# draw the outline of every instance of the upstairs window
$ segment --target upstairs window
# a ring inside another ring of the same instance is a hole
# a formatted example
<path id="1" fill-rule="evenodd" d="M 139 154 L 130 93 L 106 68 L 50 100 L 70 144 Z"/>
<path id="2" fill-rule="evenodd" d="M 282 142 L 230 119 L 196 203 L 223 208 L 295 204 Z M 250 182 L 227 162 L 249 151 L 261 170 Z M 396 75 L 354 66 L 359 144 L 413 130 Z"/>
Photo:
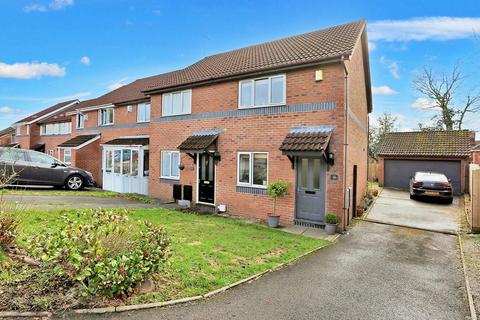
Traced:
<path id="1" fill-rule="evenodd" d="M 114 121 L 114 112 L 113 108 L 106 108 L 104 109 L 100 109 L 99 112 L 99 124 L 100 126 L 113 125 Z"/>
<path id="2" fill-rule="evenodd" d="M 150 111 L 151 107 L 150 103 L 139 103 L 137 107 L 137 122 L 150 122 Z"/>
<path id="3" fill-rule="evenodd" d="M 192 90 L 187 90 L 183 91 L 163 94 L 162 107 L 162 116 L 169 116 L 187 114 L 191 114 L 191 102 Z"/>
<path id="4" fill-rule="evenodd" d="M 84 128 L 85 121 L 86 119 L 86 115 L 84 114 L 77 114 L 76 123 L 76 127 L 77 129 Z"/>
<path id="5" fill-rule="evenodd" d="M 41 135 L 57 135 L 70 134 L 71 132 L 71 122 L 61 122 L 59 123 L 54 123 L 41 125 L 40 132 Z"/>
<path id="6" fill-rule="evenodd" d="M 286 79 L 285 75 L 280 75 L 278 76 L 274 76 L 240 81 L 239 86 L 239 107 L 242 108 L 257 107 L 279 105 L 285 104 L 286 83 L 285 79 Z"/>

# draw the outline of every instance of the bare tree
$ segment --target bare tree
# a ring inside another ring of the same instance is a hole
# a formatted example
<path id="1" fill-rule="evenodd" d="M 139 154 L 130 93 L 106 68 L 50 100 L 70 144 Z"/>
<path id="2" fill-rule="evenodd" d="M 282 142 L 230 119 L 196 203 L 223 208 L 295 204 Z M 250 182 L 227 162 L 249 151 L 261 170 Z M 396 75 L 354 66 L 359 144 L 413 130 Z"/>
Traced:
<path id="1" fill-rule="evenodd" d="M 369 156 L 376 159 L 377 157 L 378 149 L 386 134 L 397 130 L 397 117 L 389 113 L 384 113 L 376 117 L 376 124 L 370 125 L 369 132 Z"/>
<path id="2" fill-rule="evenodd" d="M 436 123 L 435 127 L 439 126 L 445 130 L 462 129 L 467 114 L 478 112 L 480 109 L 480 95 L 471 93 L 466 95 L 462 100 L 458 98 L 458 92 L 464 82 L 464 77 L 456 65 L 450 73 L 443 73 L 439 76 L 434 75 L 431 69 L 425 68 L 422 74 L 417 77 L 413 82 L 415 89 L 433 104 L 427 108 L 435 109 L 441 112 L 432 118 Z"/>

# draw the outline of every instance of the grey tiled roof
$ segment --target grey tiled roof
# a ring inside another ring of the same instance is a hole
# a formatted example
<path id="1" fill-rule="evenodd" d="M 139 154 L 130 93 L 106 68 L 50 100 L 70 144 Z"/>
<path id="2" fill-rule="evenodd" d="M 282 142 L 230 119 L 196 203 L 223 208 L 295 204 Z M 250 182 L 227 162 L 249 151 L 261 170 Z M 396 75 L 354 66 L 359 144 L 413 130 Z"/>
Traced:
<path id="1" fill-rule="evenodd" d="M 189 137 L 181 143 L 178 147 L 179 150 L 205 150 L 218 138 L 218 134 L 211 134 L 209 135 L 193 135 Z"/>
<path id="2" fill-rule="evenodd" d="M 324 151 L 327 149 L 330 139 L 332 131 L 326 131 L 310 132 L 292 132 L 288 133 L 281 145 L 279 150 L 286 152 L 319 152 Z"/>

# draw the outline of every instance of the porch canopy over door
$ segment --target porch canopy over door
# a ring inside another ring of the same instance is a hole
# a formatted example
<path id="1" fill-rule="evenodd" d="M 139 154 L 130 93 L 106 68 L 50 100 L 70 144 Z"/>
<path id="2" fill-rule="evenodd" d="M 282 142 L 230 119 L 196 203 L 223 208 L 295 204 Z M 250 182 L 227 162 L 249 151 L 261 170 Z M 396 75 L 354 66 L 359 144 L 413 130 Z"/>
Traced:
<path id="1" fill-rule="evenodd" d="M 192 133 L 192 135 L 185 139 L 178 147 L 181 152 L 186 153 L 191 156 L 195 161 L 196 157 L 196 154 L 207 153 L 214 154 L 218 155 L 217 148 L 217 140 L 221 130 L 213 129 L 215 130 L 201 131 Z"/>
<path id="2" fill-rule="evenodd" d="M 296 183 L 295 190 L 295 223 L 322 225 L 325 223 L 326 174 L 327 171 L 328 147 L 333 129 L 333 127 L 328 127 L 321 126 L 317 127 L 298 127 L 290 129 L 280 148 L 283 154 L 288 156 L 295 170 Z"/>

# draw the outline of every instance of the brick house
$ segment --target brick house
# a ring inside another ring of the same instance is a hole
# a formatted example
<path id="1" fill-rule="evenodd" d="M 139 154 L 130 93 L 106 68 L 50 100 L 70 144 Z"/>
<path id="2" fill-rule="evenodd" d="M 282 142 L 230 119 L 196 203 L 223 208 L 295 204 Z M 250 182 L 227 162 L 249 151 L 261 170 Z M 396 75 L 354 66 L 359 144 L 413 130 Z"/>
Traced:
<path id="1" fill-rule="evenodd" d="M 480 164 L 480 141 L 476 141 L 476 142 L 472 149 L 472 163 L 476 164 Z"/>
<path id="2" fill-rule="evenodd" d="M 429 171 L 443 173 L 452 181 L 454 192 L 457 194 L 463 193 L 465 189 L 466 166 L 471 162 L 471 154 L 470 149 L 475 140 L 475 133 L 468 130 L 456 130 L 454 131 L 431 131 L 409 132 L 400 132 L 388 133 L 383 140 L 379 148 L 378 177 L 380 186 L 408 189 L 410 177 L 417 171 Z"/>
<path id="3" fill-rule="evenodd" d="M 15 136 L 15 128 L 11 127 L 9 127 L 2 130 L 0 130 L 0 147 L 14 147 L 18 145 L 18 144 L 14 142 Z"/>
<path id="4" fill-rule="evenodd" d="M 65 116 L 65 111 L 76 105 L 80 101 L 76 100 L 63 101 L 18 121 L 12 125 L 16 129 L 14 142 L 19 144 L 19 147 L 25 149 L 32 149 L 37 151 L 44 152 L 52 156 L 59 157 L 56 147 L 60 143 L 67 137 L 71 135 L 71 119 Z"/>
<path id="5" fill-rule="evenodd" d="M 192 205 L 213 210 L 220 207 L 232 214 L 262 219 L 272 210 L 272 201 L 266 194 L 266 187 L 271 181 L 284 180 L 290 184 L 289 195 L 279 200 L 277 208 L 283 223 L 323 224 L 325 212 L 333 212 L 342 220 L 341 228 L 349 224 L 355 207 L 365 193 L 367 178 L 368 116 L 372 109 L 371 90 L 366 27 L 363 20 L 351 23 L 210 56 L 183 69 L 138 80 L 97 98 L 74 104 L 46 115 L 39 125 L 71 121 L 71 133 L 60 142 L 56 140 L 50 144 L 57 147 L 59 158 L 91 172 L 104 189 L 122 192 L 136 192 L 167 200 L 182 198 L 192 201 Z M 37 141 L 29 140 L 21 144 L 30 147 Z M 27 123 L 33 119 L 23 119 L 21 123 Z M 48 151 L 50 146 L 44 142 Z"/>

